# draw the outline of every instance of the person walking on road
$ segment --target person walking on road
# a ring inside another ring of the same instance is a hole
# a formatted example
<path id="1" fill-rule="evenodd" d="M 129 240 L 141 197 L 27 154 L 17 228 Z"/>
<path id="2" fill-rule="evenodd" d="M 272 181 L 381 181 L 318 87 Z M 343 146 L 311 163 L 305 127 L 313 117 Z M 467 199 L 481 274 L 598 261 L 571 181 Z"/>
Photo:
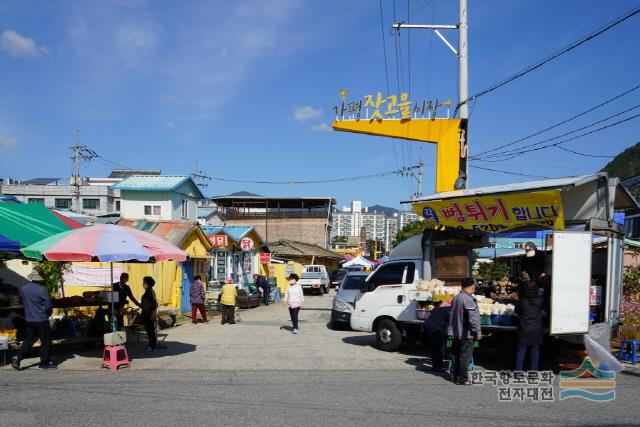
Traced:
<path id="1" fill-rule="evenodd" d="M 481 340 L 482 338 L 479 309 L 478 305 L 473 296 L 475 288 L 475 281 L 469 277 L 462 280 L 462 288 L 460 293 L 453 299 L 451 313 L 451 326 L 454 340 L 453 343 L 453 355 L 454 359 L 452 379 L 454 383 L 461 385 L 466 385 L 470 384 L 468 377 L 468 367 L 472 359 L 474 339 Z"/>
<path id="2" fill-rule="evenodd" d="M 225 284 L 222 288 L 220 294 L 220 302 L 222 314 L 222 318 L 221 323 L 223 325 L 227 323 L 231 324 L 235 324 L 235 311 L 236 301 L 238 294 L 237 289 L 233 283 L 228 279 Z"/>
<path id="3" fill-rule="evenodd" d="M 197 275 L 194 278 L 194 282 L 190 286 L 190 301 L 192 308 L 192 323 L 197 325 L 197 312 L 199 309 L 204 322 L 208 323 L 205 305 L 206 297 L 204 286 L 201 280 L 201 276 Z"/>
<path id="4" fill-rule="evenodd" d="M 148 338 L 149 343 L 146 351 L 150 353 L 156 351 L 157 343 L 156 324 L 158 303 L 153 288 L 155 284 L 155 280 L 149 276 L 145 276 L 143 279 L 143 287 L 145 290 L 141 300 L 141 316 Z"/>
<path id="5" fill-rule="evenodd" d="M 302 287 L 298 282 L 299 276 L 295 274 L 291 274 L 288 278 L 289 284 L 285 293 L 283 304 L 288 307 L 293 328 L 293 333 L 296 334 L 299 332 L 298 319 L 300 309 L 302 309 L 304 304 L 304 296 Z"/>
<path id="6" fill-rule="evenodd" d="M 534 282 L 522 283 L 519 295 L 519 299 L 516 303 L 515 310 L 517 317 L 517 325 L 518 343 L 515 367 L 515 372 L 523 372 L 524 360 L 528 349 L 530 357 L 530 371 L 537 371 L 539 362 L 539 348 L 543 341 L 542 320 L 542 309 L 543 303 L 537 286 Z"/>
<path id="7" fill-rule="evenodd" d="M 23 359 L 28 356 L 36 339 L 40 339 L 41 345 L 39 370 L 56 369 L 57 365 L 49 360 L 49 356 L 51 345 L 51 338 L 49 318 L 52 314 L 52 302 L 48 291 L 44 284 L 44 280 L 40 274 L 35 270 L 27 276 L 30 282 L 24 285 L 20 290 L 20 295 L 24 309 L 26 324 L 26 336 L 21 346 L 18 354 L 12 358 L 12 367 L 17 370 L 21 369 L 20 364 Z"/>

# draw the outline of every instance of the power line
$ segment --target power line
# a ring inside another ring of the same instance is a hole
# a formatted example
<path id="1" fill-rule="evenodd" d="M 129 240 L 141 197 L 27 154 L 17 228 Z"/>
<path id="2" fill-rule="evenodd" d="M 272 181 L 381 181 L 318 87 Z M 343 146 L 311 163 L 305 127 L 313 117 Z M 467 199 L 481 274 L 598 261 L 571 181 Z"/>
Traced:
<path id="1" fill-rule="evenodd" d="M 524 174 L 516 172 L 502 170 L 487 168 L 475 165 L 471 165 L 472 168 L 488 171 L 495 172 L 512 175 L 525 177 L 530 178 L 548 179 L 551 177 Z"/>
<path id="2" fill-rule="evenodd" d="M 607 121 L 613 118 L 620 116 L 640 107 L 640 104 L 639 104 L 620 112 L 616 113 L 605 118 L 570 131 L 564 133 L 551 138 L 546 139 L 529 145 L 528 147 L 535 147 L 543 144 L 547 142 L 553 141 L 569 135 L 586 129 Z M 483 156 L 478 155 L 471 158 L 476 159 L 498 157 L 509 156 L 512 154 L 517 153 L 521 151 L 527 147 L 520 147 L 522 148 L 517 148 Z"/>
<path id="3" fill-rule="evenodd" d="M 609 155 L 597 155 L 580 152 L 569 149 L 561 146 L 558 146 L 554 148 L 557 148 L 567 152 L 586 157 L 601 158 L 613 158 L 617 156 Z"/>
<path id="4" fill-rule="evenodd" d="M 413 11 L 409 16 L 409 18 L 414 17 L 415 15 L 423 10 L 431 4 L 435 0 L 429 0 L 422 6 Z"/>
<path id="5" fill-rule="evenodd" d="M 214 177 L 203 175 L 199 175 L 199 178 L 218 181 L 240 183 L 257 184 L 280 185 L 303 184 L 317 184 L 324 183 L 345 182 L 391 176 L 396 175 L 405 176 L 410 175 L 412 170 L 419 168 L 419 166 L 412 166 L 408 167 L 404 167 L 398 170 L 392 171 L 382 172 L 374 174 L 340 178 L 317 180 L 312 180 L 298 181 L 294 180 L 280 181 L 267 181 L 245 180 L 232 178 Z"/>
<path id="6" fill-rule="evenodd" d="M 382 38 L 382 42 L 384 58 L 385 70 L 385 77 L 386 81 L 387 93 L 390 93 L 389 81 L 388 64 L 387 59 L 386 42 L 383 15 L 382 0 L 379 0 L 380 18 Z"/>
<path id="7" fill-rule="evenodd" d="M 495 154 L 487 157 L 509 156 L 515 154 L 518 156 L 529 152 L 538 151 L 551 147 L 556 147 L 560 145 L 582 137 L 587 136 L 618 125 L 640 117 L 640 114 L 636 114 L 638 115 L 631 116 L 613 123 L 573 137 L 568 139 L 551 144 L 519 151 L 514 153 Z"/>
<path id="8" fill-rule="evenodd" d="M 499 146 L 489 150 L 487 150 L 475 155 L 478 156 L 497 151 L 503 148 L 513 145 L 531 138 L 565 124 L 606 105 L 640 88 L 640 84 L 613 97 L 599 104 L 581 112 L 570 117 L 546 128 L 535 132 L 517 140 Z"/>
<path id="9" fill-rule="evenodd" d="M 476 99 L 497 89 L 539 68 L 562 55 L 569 52 L 590 40 L 602 34 L 637 14 L 640 13 L 640 7 L 636 7 L 618 18 L 602 27 L 570 44 L 552 54 L 514 74 L 494 84 L 470 97 L 458 104 L 458 107 L 463 104 L 468 102 L 473 99 Z"/>

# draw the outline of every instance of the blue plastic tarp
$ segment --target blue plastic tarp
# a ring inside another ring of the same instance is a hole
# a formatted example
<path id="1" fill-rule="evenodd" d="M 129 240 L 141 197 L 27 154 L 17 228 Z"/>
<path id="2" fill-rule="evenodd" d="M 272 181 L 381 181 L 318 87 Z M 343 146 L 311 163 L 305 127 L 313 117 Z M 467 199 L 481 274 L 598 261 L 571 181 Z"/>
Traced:
<path id="1" fill-rule="evenodd" d="M 19 253 L 20 247 L 19 242 L 12 240 L 9 239 L 2 235 L 0 235 L 0 252 L 6 252 Z"/>

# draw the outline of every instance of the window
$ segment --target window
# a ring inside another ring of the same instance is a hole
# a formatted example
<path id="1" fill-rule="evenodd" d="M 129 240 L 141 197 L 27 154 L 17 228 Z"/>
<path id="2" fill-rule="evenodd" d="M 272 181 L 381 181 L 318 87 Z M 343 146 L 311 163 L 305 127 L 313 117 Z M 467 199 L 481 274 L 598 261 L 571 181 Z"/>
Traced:
<path id="1" fill-rule="evenodd" d="M 115 211 L 118 212 L 121 210 L 121 201 L 119 200 L 118 199 L 115 203 Z"/>
<path id="2" fill-rule="evenodd" d="M 435 248 L 435 277 L 441 280 L 450 279 L 460 279 L 470 277 L 470 262 L 469 249 L 462 247 L 457 247 L 444 246 Z"/>
<path id="3" fill-rule="evenodd" d="M 349 290 L 358 290 L 360 289 L 360 285 L 364 282 L 367 276 L 368 275 L 359 275 L 357 276 L 350 276 L 345 279 L 342 289 Z"/>
<path id="4" fill-rule="evenodd" d="M 96 209 L 100 209 L 100 200 L 98 199 L 83 199 L 83 209 L 91 209 L 95 210 Z"/>
<path id="5" fill-rule="evenodd" d="M 182 201 L 181 210 L 181 214 L 183 218 L 188 218 L 189 209 L 188 208 L 188 200 L 184 199 Z"/>
<path id="6" fill-rule="evenodd" d="M 64 198 L 56 198 L 55 201 L 55 208 L 60 209 L 71 209 L 72 199 Z"/>
<path id="7" fill-rule="evenodd" d="M 413 282 L 415 271 L 415 265 L 412 261 L 408 263 L 394 263 L 380 266 L 369 282 L 369 291 L 373 290 L 378 286 L 385 285 L 409 283 Z"/>
<path id="8" fill-rule="evenodd" d="M 28 203 L 32 203 L 44 205 L 44 198 L 28 198 Z"/>
<path id="9" fill-rule="evenodd" d="M 514 244 L 514 248 L 519 249 L 524 249 L 525 243 L 523 242 L 515 242 Z"/>
<path id="10" fill-rule="evenodd" d="M 144 205 L 144 215 L 147 216 L 161 216 L 162 212 L 161 205 Z"/>

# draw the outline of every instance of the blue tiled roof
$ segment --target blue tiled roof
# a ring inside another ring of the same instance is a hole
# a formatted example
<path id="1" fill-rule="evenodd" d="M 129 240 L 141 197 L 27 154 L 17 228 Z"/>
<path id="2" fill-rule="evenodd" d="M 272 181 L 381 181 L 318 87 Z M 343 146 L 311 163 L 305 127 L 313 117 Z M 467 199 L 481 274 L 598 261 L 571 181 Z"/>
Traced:
<path id="1" fill-rule="evenodd" d="M 214 226 L 209 224 L 200 226 L 206 235 L 213 235 L 223 233 L 227 235 L 235 241 L 237 242 L 247 235 L 255 227 L 247 226 Z"/>
<path id="2" fill-rule="evenodd" d="M 176 189 L 186 182 L 190 182 L 197 194 L 198 198 L 205 198 L 197 186 L 189 176 L 179 175 L 175 176 L 165 175 L 134 175 L 110 187 L 115 190 L 129 190 L 152 191 L 172 191 Z"/>

